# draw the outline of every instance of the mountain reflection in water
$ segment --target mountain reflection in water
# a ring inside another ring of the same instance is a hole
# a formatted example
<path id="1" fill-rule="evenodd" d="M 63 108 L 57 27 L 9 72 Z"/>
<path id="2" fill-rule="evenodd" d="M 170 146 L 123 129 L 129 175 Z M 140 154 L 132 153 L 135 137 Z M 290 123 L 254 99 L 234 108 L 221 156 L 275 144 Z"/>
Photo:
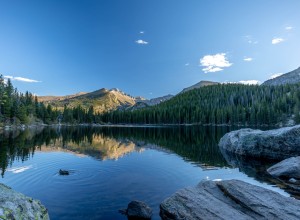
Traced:
<path id="1" fill-rule="evenodd" d="M 29 129 L 22 132 L 16 132 L 4 133 L 0 135 L 0 152 L 1 174 L 4 175 L 8 167 L 16 160 L 25 161 L 34 155 L 35 151 L 41 151 L 45 152 L 58 151 L 71 152 L 79 156 L 90 156 L 96 159 L 103 160 L 115 160 L 132 152 L 143 152 L 144 149 L 154 149 L 180 155 L 183 159 L 199 165 L 204 169 L 213 169 L 216 167 L 222 167 L 228 165 L 219 151 L 218 144 L 219 139 L 231 129 L 227 127 L 198 127 L 190 126 L 188 127 L 87 127 L 72 127 L 50 128 L 30 130 Z"/>
<path id="2" fill-rule="evenodd" d="M 218 146 L 219 139 L 232 128 L 224 127 L 171 126 L 167 127 L 72 127 L 47 127 L 43 129 L 27 130 L 20 132 L 0 133 L 0 160 L 2 175 L 1 182 L 26 195 L 40 200 L 48 209 L 51 219 L 67 220 L 92 219 L 117 219 L 123 220 L 127 218 L 118 213 L 119 209 L 125 208 L 130 201 L 135 200 L 145 201 L 153 210 L 153 220 L 159 220 L 159 204 L 165 199 L 181 188 L 194 185 L 203 180 L 238 179 L 286 194 L 286 193 L 273 185 L 279 185 L 271 179 L 262 177 L 264 170 L 258 170 L 264 166 L 245 160 L 238 160 L 234 157 L 223 155 Z M 57 172 L 61 169 L 70 171 L 70 175 L 62 176 Z"/>

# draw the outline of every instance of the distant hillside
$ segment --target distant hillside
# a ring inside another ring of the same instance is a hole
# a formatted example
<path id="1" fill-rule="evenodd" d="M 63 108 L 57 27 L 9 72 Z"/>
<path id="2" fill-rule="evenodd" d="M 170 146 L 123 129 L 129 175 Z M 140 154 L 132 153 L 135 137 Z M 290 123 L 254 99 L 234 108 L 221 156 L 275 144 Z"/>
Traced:
<path id="1" fill-rule="evenodd" d="M 148 100 L 142 100 L 137 102 L 141 102 L 147 104 L 145 105 L 151 106 L 159 104 L 162 102 L 166 101 L 172 98 L 173 97 L 175 96 L 169 94 L 169 95 L 164 96 L 155 98 Z"/>
<path id="2" fill-rule="evenodd" d="M 264 82 L 262 85 L 269 85 L 267 86 L 276 85 L 274 86 L 280 85 L 291 84 L 295 84 L 300 82 L 300 67 L 297 69 L 292 71 L 277 77 L 273 79 L 270 79 Z"/>
<path id="3" fill-rule="evenodd" d="M 86 94 L 86 92 L 80 92 L 72 95 L 60 96 L 39 96 L 38 99 L 39 102 L 43 102 L 45 103 L 55 101 L 61 101 L 67 99 L 73 98 L 78 96 Z"/>
<path id="4" fill-rule="evenodd" d="M 113 89 L 109 90 L 104 88 L 99 90 L 88 93 L 79 93 L 74 95 L 62 96 L 50 96 L 38 97 L 38 101 L 39 100 L 47 104 L 51 104 L 54 108 L 63 109 L 65 105 L 69 108 L 77 107 L 79 105 L 86 109 L 93 105 L 95 112 L 103 112 L 109 110 L 113 110 L 118 108 L 121 106 L 131 106 L 135 104 L 135 98 L 117 89 Z"/>
<path id="5" fill-rule="evenodd" d="M 146 99 L 140 100 L 136 100 L 136 103 L 132 106 L 125 108 L 119 108 L 119 110 L 135 110 L 148 107 L 151 106 L 157 105 L 163 102 L 167 101 L 175 96 L 169 94 L 169 95 L 164 96 L 151 99 L 150 100 Z"/>
<path id="6" fill-rule="evenodd" d="M 65 105 L 69 108 L 78 107 L 76 106 L 80 105 L 87 110 L 90 106 L 94 106 L 94 111 L 99 113 L 111 110 L 120 109 L 131 109 L 129 108 L 136 109 L 156 105 L 160 103 L 168 100 L 174 96 L 169 95 L 148 100 L 144 98 L 139 96 L 137 97 L 133 97 L 123 92 L 118 89 L 110 89 L 110 90 L 103 88 L 104 89 L 97 90 L 89 93 L 83 92 L 72 95 L 62 96 L 42 96 L 38 97 L 38 100 L 46 104 L 51 104 L 55 108 L 59 109 L 63 109 Z"/>
<path id="7" fill-rule="evenodd" d="M 191 90 L 200 88 L 206 86 L 217 85 L 221 83 L 209 81 L 200 81 L 200 82 L 196 84 L 186 88 L 181 91 L 181 93 L 183 93 Z"/>
<path id="8" fill-rule="evenodd" d="M 192 124 L 213 125 L 217 124 L 222 125 L 245 125 L 249 126 L 264 125 L 285 125 L 289 124 L 300 123 L 300 89 L 299 84 L 290 84 L 274 87 L 253 85 L 231 84 L 222 84 L 211 86 L 205 86 L 179 94 L 169 100 L 157 105 L 139 109 L 132 111 L 117 111 L 101 115 L 99 121 L 103 122 L 118 123 L 153 124 Z"/>

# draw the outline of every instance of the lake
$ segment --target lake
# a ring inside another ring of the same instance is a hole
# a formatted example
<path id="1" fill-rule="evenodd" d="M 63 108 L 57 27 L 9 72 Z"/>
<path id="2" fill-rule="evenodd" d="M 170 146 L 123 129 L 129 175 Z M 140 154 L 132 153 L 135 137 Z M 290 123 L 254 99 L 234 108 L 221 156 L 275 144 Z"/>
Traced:
<path id="1" fill-rule="evenodd" d="M 159 205 L 163 200 L 182 188 L 195 185 L 203 180 L 238 179 L 274 190 L 288 196 L 288 194 L 260 176 L 255 166 L 241 166 L 235 168 L 227 162 L 218 147 L 219 139 L 227 132 L 235 128 L 223 127 L 174 126 L 176 127 L 73 127 L 47 128 L 42 130 L 7 133 L 0 135 L 0 148 L 1 182 L 26 195 L 40 200 L 48 208 L 50 219 L 126 219 L 126 217 L 118 213 L 119 209 L 126 208 L 128 203 L 135 199 L 145 201 L 154 211 L 153 219 L 159 219 Z M 59 169 L 70 170 L 70 176 L 62 176 L 58 174 Z"/>

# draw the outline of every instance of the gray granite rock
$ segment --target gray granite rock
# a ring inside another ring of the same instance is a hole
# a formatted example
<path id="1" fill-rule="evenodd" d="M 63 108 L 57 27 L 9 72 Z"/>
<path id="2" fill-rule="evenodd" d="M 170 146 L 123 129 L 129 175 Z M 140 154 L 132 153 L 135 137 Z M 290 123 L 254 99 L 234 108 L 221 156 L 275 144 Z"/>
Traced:
<path id="1" fill-rule="evenodd" d="M 48 220 L 49 218 L 48 212 L 46 208 L 42 205 L 40 201 L 36 200 L 33 199 L 15 191 L 8 187 L 3 184 L 0 183 L 0 219 L 27 219 L 44 220 Z"/>
<path id="2" fill-rule="evenodd" d="M 138 220 L 136 219 L 143 220 L 150 220 L 152 216 L 152 209 L 145 203 L 141 201 L 131 201 L 128 205 L 127 209 L 121 212 L 126 215 L 127 215 L 128 219 L 131 220 Z"/>
<path id="3" fill-rule="evenodd" d="M 265 131 L 249 129 L 242 129 L 230 132 L 226 134 L 220 139 L 219 146 L 221 150 L 225 150 L 232 153 L 244 156 L 259 158 L 263 159 L 282 160 L 288 158 L 292 156 L 300 156 L 300 125 L 296 126 L 283 128 Z"/>
<path id="4" fill-rule="evenodd" d="M 185 188 L 179 191 L 161 203 L 160 208 L 160 215 L 163 220 L 175 220 L 216 219 L 270 219 L 300 219 L 300 201 L 292 198 L 283 196 L 279 193 L 237 180 L 228 180 L 219 182 L 207 181 L 200 182 L 196 187 Z"/>
<path id="5" fill-rule="evenodd" d="M 300 156 L 296 157 L 292 157 L 284 160 L 274 165 L 268 169 L 267 170 L 270 175 L 283 179 L 288 179 L 286 180 L 293 179 L 300 180 Z"/>

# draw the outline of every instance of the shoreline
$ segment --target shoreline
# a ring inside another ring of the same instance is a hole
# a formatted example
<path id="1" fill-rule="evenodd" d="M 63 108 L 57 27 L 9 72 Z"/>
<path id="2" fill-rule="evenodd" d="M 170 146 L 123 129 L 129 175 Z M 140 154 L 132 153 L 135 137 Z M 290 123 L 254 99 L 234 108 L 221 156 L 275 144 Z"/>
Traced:
<path id="1" fill-rule="evenodd" d="M 19 131 L 19 130 L 23 131 L 27 129 L 41 128 L 48 127 L 77 127 L 75 126 L 82 127 L 115 127 L 142 128 L 169 127 L 190 127 L 194 126 L 207 127 L 234 127 L 245 128 L 249 127 L 262 128 L 266 128 L 271 127 L 276 128 L 292 126 L 288 124 L 284 125 L 252 125 L 230 124 L 199 124 L 195 123 L 191 124 L 122 124 L 114 124 L 106 123 L 108 124 L 92 123 L 68 124 L 64 123 L 58 124 L 49 124 L 39 123 L 37 124 L 32 124 L 8 125 L 0 126 L 0 132 L 11 131 Z"/>

